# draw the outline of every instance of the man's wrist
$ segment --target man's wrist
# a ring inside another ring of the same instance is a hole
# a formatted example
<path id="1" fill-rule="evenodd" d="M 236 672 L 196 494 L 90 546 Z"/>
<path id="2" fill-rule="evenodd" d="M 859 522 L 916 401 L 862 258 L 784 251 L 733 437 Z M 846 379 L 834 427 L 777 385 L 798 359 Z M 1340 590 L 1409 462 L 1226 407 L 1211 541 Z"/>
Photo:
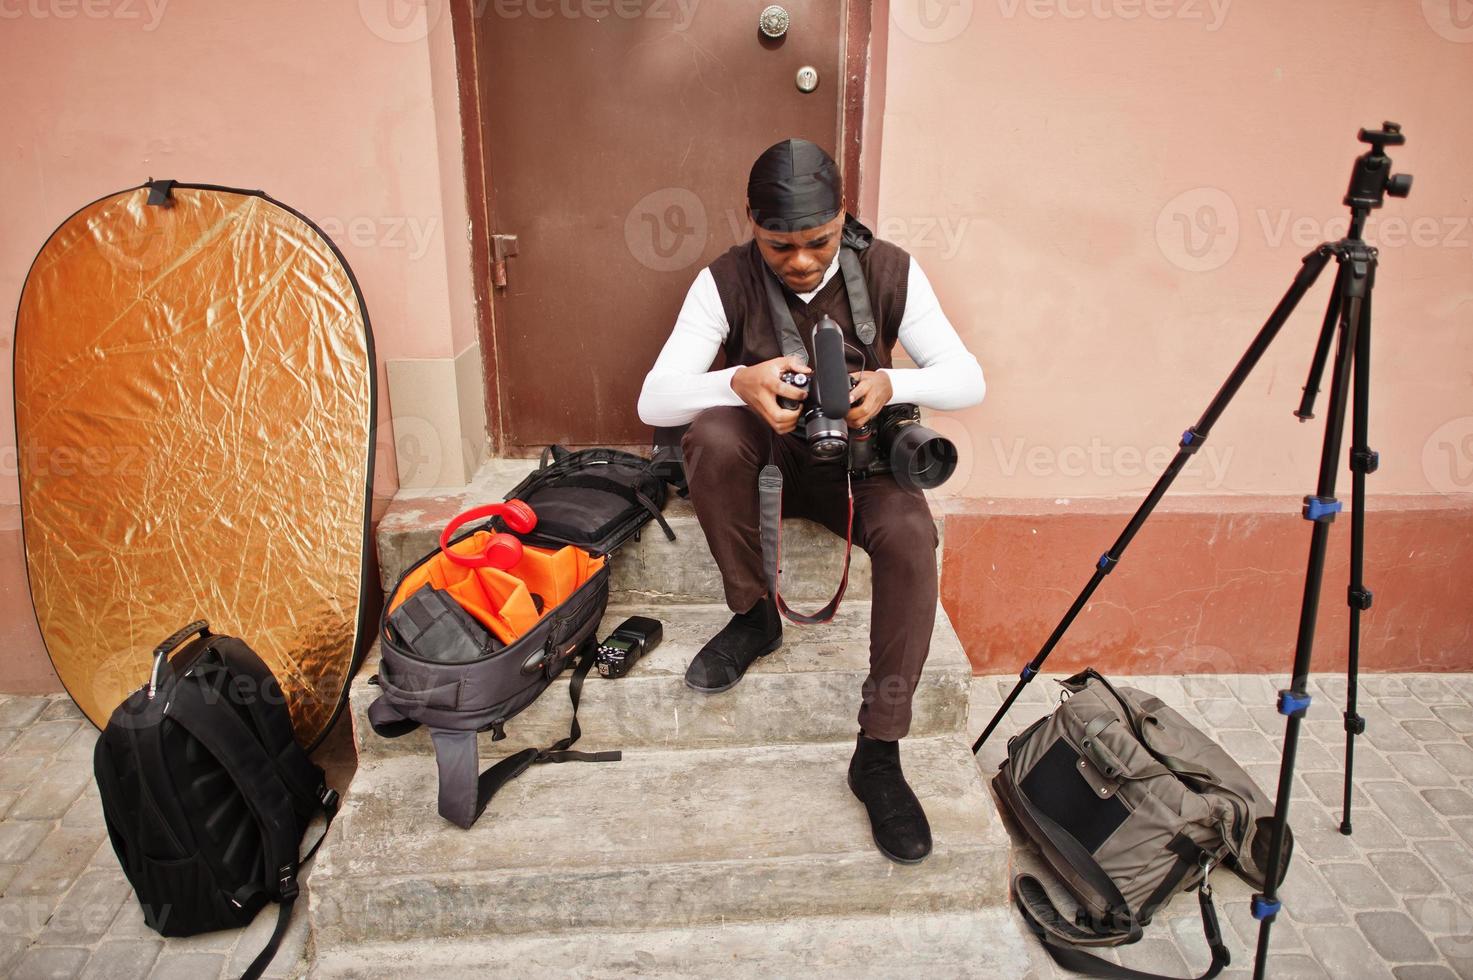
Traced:
<path id="1" fill-rule="evenodd" d="M 910 399 L 904 397 L 906 372 L 902 369 L 882 368 L 877 372 L 885 375 L 890 384 L 891 394 L 886 405 L 905 402 Z"/>

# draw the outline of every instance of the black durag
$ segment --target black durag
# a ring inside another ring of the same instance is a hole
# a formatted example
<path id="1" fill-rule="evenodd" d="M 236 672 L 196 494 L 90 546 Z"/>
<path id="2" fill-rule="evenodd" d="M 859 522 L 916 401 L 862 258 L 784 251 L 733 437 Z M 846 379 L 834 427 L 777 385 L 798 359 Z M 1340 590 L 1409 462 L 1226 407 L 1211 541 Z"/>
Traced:
<path id="1" fill-rule="evenodd" d="M 758 157 L 750 172 L 748 187 L 748 203 L 754 220 L 765 229 L 783 232 L 801 231 L 824 224 L 838 216 L 843 210 L 840 172 L 833 158 L 816 144 L 804 139 L 787 139 L 771 146 Z"/>

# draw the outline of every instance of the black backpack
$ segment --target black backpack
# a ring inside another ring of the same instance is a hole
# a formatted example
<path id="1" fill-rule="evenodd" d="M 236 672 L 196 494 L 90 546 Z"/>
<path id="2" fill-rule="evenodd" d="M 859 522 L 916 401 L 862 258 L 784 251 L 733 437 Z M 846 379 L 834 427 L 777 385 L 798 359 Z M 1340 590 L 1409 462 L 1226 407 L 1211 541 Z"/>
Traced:
<path id="1" fill-rule="evenodd" d="M 330 823 L 339 799 L 295 740 L 284 695 L 268 667 L 240 639 L 212 634 L 203 619 L 190 624 L 156 647 L 152 679 L 115 709 L 94 750 L 94 767 L 110 841 L 141 905 L 146 925 L 165 936 L 182 936 L 247 925 L 268 900 L 281 903 L 275 931 L 244 977 L 259 977 L 277 951 L 298 892 L 297 869 L 316 849 L 299 859 L 300 842 L 312 818 L 322 810 Z M 198 632 L 172 659 L 168 654 Z"/>

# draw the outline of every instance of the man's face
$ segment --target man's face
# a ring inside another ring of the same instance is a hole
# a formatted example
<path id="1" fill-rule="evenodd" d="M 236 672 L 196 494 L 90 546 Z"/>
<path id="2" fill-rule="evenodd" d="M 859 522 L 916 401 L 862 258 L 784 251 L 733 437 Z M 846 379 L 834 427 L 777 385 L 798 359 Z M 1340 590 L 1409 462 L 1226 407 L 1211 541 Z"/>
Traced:
<path id="1" fill-rule="evenodd" d="M 753 221 L 752 232 L 766 265 L 795 293 L 806 293 L 816 289 L 840 246 L 844 217 L 842 213 L 826 224 L 796 232 L 785 232 L 766 230 Z"/>

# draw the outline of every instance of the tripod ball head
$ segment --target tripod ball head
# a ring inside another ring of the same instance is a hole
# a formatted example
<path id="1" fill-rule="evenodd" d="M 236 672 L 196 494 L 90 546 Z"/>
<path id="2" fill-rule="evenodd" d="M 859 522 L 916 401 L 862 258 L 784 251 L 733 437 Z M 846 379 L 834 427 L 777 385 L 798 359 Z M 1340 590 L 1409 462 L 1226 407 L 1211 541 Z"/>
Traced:
<path id="1" fill-rule="evenodd" d="M 1385 154 L 1385 147 L 1404 145 L 1405 137 L 1399 124 L 1387 120 L 1379 130 L 1361 129 L 1358 135 L 1359 140 L 1370 145 L 1371 149 L 1357 158 L 1344 204 L 1360 212 L 1382 207 L 1387 194 L 1397 198 L 1406 198 L 1411 190 L 1412 175 L 1391 173 L 1392 160 Z"/>

